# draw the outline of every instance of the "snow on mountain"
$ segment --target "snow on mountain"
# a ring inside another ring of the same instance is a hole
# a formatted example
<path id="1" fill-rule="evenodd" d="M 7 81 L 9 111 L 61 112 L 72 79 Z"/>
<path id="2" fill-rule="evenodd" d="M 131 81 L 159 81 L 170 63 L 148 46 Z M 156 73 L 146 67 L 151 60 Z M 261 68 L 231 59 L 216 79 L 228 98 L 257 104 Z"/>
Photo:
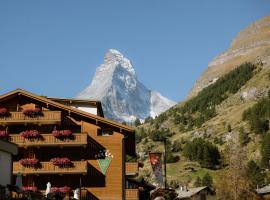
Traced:
<path id="1" fill-rule="evenodd" d="M 142 120 L 149 116 L 154 117 L 176 104 L 174 102 L 164 97 L 156 91 L 152 91 L 146 88 L 137 78 L 136 73 L 129 59 L 125 58 L 120 52 L 114 49 L 110 49 L 106 54 L 104 59 L 104 63 L 98 67 L 90 85 L 76 97 L 84 99 L 92 99 L 101 100 L 105 116 L 118 121 L 128 121 L 126 122 L 134 121 L 137 117 Z"/>

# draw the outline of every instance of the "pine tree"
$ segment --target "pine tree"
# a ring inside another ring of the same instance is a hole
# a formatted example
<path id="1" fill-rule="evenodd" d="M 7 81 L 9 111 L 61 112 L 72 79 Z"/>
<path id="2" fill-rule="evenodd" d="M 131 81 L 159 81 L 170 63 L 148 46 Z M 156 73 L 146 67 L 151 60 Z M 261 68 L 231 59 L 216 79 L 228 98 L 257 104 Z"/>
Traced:
<path id="1" fill-rule="evenodd" d="M 201 187 L 202 185 L 202 181 L 200 177 L 198 176 L 196 179 L 195 183 L 194 184 L 195 187 Z"/>
<path id="2" fill-rule="evenodd" d="M 209 175 L 211 174 L 207 173 L 203 176 L 202 181 L 202 185 L 205 186 L 212 187 L 213 185 L 213 178 Z"/>
<path id="3" fill-rule="evenodd" d="M 248 134 L 244 132 L 244 128 L 242 126 L 239 131 L 239 142 L 241 146 L 245 146 L 249 141 L 249 139 Z"/>
<path id="4" fill-rule="evenodd" d="M 261 159 L 261 163 L 262 167 L 267 168 L 269 169 L 269 165 L 270 153 L 270 133 L 266 133 L 263 137 L 261 148 L 261 154 L 262 158 Z"/>
<path id="5" fill-rule="evenodd" d="M 140 119 L 138 118 L 137 117 L 134 123 L 134 124 L 136 127 L 140 125 L 141 125 Z"/>
<path id="6" fill-rule="evenodd" d="M 246 169 L 246 173 L 254 189 L 255 188 L 258 186 L 260 187 L 264 184 L 264 180 L 265 174 L 263 173 L 261 173 L 261 169 L 260 168 L 256 163 L 256 162 L 252 160 L 248 162 L 247 165 Z"/>

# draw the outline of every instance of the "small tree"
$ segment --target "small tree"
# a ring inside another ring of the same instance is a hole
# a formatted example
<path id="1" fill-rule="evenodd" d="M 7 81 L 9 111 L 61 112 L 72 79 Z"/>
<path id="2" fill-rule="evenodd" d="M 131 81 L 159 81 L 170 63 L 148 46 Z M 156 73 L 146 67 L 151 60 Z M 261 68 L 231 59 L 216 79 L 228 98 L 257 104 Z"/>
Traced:
<path id="1" fill-rule="evenodd" d="M 182 145 L 180 141 L 174 141 L 172 147 L 172 152 L 178 152 L 182 150 Z"/>
<path id="2" fill-rule="evenodd" d="M 202 185 L 202 181 L 200 177 L 198 176 L 196 179 L 195 183 L 194 184 L 195 187 L 201 187 Z"/>
<path id="3" fill-rule="evenodd" d="M 135 122 L 134 120 L 134 124 L 137 128 L 137 126 L 141 125 L 140 119 L 138 118 L 136 118 Z"/>
<path id="4" fill-rule="evenodd" d="M 246 146 L 244 145 L 248 144 L 250 137 L 249 139 L 247 132 L 246 134 L 243 127 L 241 127 L 239 131 L 239 142 L 241 146 Z"/>
<path id="5" fill-rule="evenodd" d="M 202 181 L 202 185 L 205 186 L 212 187 L 213 185 L 213 181 L 212 176 L 208 173 L 207 173 L 203 176 Z"/>
<path id="6" fill-rule="evenodd" d="M 229 123 L 227 126 L 227 131 L 230 132 L 232 131 L 231 125 Z"/>
<path id="7" fill-rule="evenodd" d="M 261 187 L 264 183 L 264 179 L 265 175 L 264 173 L 261 173 L 261 169 L 260 168 L 256 163 L 256 162 L 252 160 L 247 163 L 246 172 L 247 176 L 253 187 L 253 188 L 257 188 L 255 187 L 257 186 Z"/>

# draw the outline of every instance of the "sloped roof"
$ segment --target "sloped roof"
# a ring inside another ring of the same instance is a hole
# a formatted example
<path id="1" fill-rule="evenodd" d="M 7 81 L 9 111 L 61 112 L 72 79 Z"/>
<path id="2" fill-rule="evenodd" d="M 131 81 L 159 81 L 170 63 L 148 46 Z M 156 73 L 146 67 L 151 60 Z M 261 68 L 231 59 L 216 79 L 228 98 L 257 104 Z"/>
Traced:
<path id="1" fill-rule="evenodd" d="M 50 97 L 44 96 L 45 98 L 58 102 L 63 103 L 61 102 L 66 103 L 77 103 L 86 105 L 90 106 L 88 105 L 96 106 L 99 112 L 100 112 L 100 116 L 103 117 L 104 117 L 103 109 L 102 108 L 101 101 L 99 101 L 91 99 L 88 100 L 88 99 L 71 98 L 62 98 Z"/>
<path id="2" fill-rule="evenodd" d="M 259 194 L 269 194 L 270 192 L 270 185 L 268 185 L 262 188 L 256 189 L 256 192 Z"/>
<path id="3" fill-rule="evenodd" d="M 9 97 L 16 95 L 22 95 L 48 104 L 53 106 L 70 112 L 76 114 L 83 116 L 96 121 L 104 123 L 104 124 L 118 128 L 121 130 L 124 130 L 128 132 L 133 132 L 135 131 L 133 127 L 128 126 L 102 117 L 83 111 L 76 108 L 71 107 L 57 102 L 45 97 L 41 96 L 35 94 L 22 89 L 17 89 L 12 91 L 11 91 L 0 96 L 0 101 L 4 100 Z"/>
<path id="4" fill-rule="evenodd" d="M 207 186 L 203 186 L 205 187 L 190 188 L 188 190 L 182 191 L 180 189 L 175 192 L 178 194 L 177 198 L 180 199 L 190 198 L 191 197 L 203 190 L 207 188 Z"/>

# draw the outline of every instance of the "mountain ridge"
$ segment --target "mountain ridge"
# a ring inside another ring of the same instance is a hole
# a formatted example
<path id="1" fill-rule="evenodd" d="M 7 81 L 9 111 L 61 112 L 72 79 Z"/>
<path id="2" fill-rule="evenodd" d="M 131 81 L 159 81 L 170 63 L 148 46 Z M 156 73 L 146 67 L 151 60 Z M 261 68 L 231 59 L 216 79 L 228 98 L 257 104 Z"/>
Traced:
<path id="1" fill-rule="evenodd" d="M 174 102 L 162 96 L 162 95 L 155 91 L 150 90 L 139 81 L 130 60 L 117 50 L 113 49 L 109 49 L 104 58 L 104 63 L 98 67 L 90 85 L 81 92 L 79 93 L 78 98 L 89 99 L 89 98 L 101 100 L 105 116 L 114 120 L 121 121 L 131 122 L 138 118 L 142 120 L 149 116 L 154 117 L 176 104 Z"/>

